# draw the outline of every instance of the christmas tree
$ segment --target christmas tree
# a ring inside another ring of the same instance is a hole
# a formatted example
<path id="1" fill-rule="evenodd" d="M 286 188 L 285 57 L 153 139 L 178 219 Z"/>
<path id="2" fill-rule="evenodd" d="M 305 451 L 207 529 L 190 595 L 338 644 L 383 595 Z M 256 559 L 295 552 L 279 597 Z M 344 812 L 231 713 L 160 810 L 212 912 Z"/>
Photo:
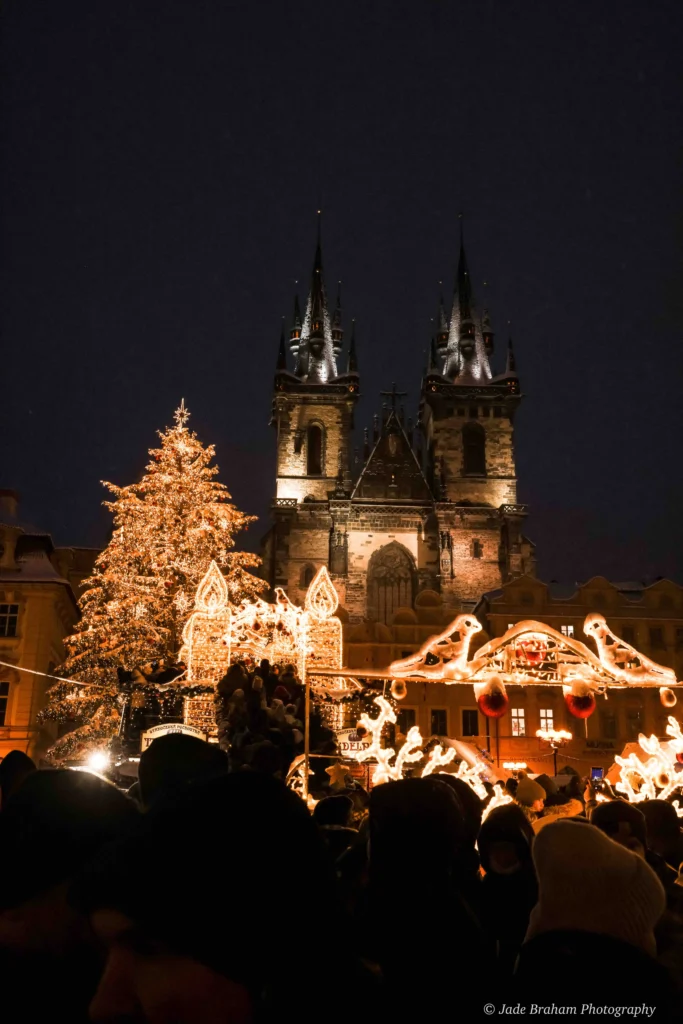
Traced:
<path id="1" fill-rule="evenodd" d="M 214 446 L 205 447 L 187 427 L 189 415 L 183 401 L 175 414 L 175 425 L 159 433 L 161 447 L 149 451 L 151 459 L 140 482 L 122 487 L 102 481 L 115 498 L 103 503 L 114 515 L 114 532 L 108 545 L 96 561 L 92 576 L 84 582 L 85 592 L 80 602 L 82 616 L 76 632 L 65 641 L 69 656 L 58 673 L 88 686 L 61 682 L 51 688 L 41 719 L 75 722 L 79 727 L 58 741 L 50 752 L 57 760 L 82 754 L 90 747 L 103 744 L 116 734 L 120 721 L 118 678 L 121 670 L 130 671 L 153 662 L 173 663 L 181 641 L 181 632 L 196 589 L 212 559 L 217 563 L 225 576 L 232 602 L 256 597 L 265 584 L 248 571 L 260 563 L 256 555 L 234 551 L 235 535 L 255 520 L 232 505 L 227 488 L 215 479 L 219 468 L 211 464 L 215 454 Z"/>

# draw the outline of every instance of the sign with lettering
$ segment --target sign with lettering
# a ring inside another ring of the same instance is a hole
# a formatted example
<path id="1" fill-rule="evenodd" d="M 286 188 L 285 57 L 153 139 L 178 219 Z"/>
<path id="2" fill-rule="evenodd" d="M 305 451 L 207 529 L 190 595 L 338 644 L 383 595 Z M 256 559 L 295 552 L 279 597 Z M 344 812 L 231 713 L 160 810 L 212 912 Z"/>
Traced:
<path id="1" fill-rule="evenodd" d="M 359 736 L 356 728 L 351 728 L 336 732 L 336 738 L 340 754 L 344 757 L 356 754 L 368 749 L 371 744 L 371 737 L 367 734 Z"/>
<path id="2" fill-rule="evenodd" d="M 179 722 L 171 722 L 158 725 L 151 728 L 142 733 L 141 738 L 141 751 L 145 751 L 156 738 L 170 734 L 178 733 L 193 736 L 206 742 L 207 736 L 205 732 L 195 727 L 186 725 Z"/>

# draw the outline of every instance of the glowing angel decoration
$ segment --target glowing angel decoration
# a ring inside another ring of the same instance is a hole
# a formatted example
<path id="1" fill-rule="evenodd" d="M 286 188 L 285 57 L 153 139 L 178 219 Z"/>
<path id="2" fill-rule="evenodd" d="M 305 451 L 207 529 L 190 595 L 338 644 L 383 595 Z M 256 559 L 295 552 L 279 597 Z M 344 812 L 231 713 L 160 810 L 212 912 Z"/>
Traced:
<path id="1" fill-rule="evenodd" d="M 472 636 L 481 631 L 481 625 L 473 615 L 462 614 L 458 616 L 441 635 L 429 638 L 415 654 L 403 659 L 392 662 L 387 673 L 393 678 L 415 677 L 433 681 L 453 682 L 467 677 L 469 649 Z"/>
<path id="2" fill-rule="evenodd" d="M 670 715 L 666 731 L 671 738 L 664 747 L 656 736 L 639 735 L 638 741 L 643 752 L 648 755 L 647 761 L 643 761 L 633 752 L 626 758 L 616 755 L 615 760 L 621 769 L 620 778 L 615 787 L 617 791 L 623 793 L 629 801 L 635 803 L 650 799 L 659 799 L 666 800 L 675 792 L 683 787 L 683 772 L 677 772 L 677 755 L 683 752 L 683 734 L 677 720 Z"/>
<path id="3" fill-rule="evenodd" d="M 673 670 L 660 665 L 645 656 L 612 632 L 601 614 L 593 613 L 585 617 L 584 632 L 595 640 L 600 661 L 606 671 L 616 679 L 628 684 L 641 685 L 647 683 L 667 687 L 676 683 L 676 676 Z"/>

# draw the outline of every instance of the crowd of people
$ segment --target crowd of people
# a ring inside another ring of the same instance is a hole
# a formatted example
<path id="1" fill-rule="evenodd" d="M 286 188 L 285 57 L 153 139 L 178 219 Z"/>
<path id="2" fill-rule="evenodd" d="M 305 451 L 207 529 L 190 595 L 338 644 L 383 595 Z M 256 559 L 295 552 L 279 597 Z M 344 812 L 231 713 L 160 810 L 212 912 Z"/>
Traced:
<path id="1" fill-rule="evenodd" d="M 365 790 L 349 777 L 318 780 L 313 810 L 283 782 L 287 762 L 302 740 L 302 691 L 292 673 L 264 672 L 256 678 L 234 670 L 221 684 L 220 744 L 211 744 L 181 733 L 159 737 L 140 756 L 138 781 L 129 793 L 86 771 L 38 769 L 18 750 L 0 761 L 0 969 L 5 1020 L 108 1024 L 244 1024 L 277 1021 L 317 1022 L 422 1020 L 433 1015 L 466 1022 L 529 1007 L 609 1007 L 666 1021 L 680 1019 L 683 1002 L 683 839 L 673 805 L 656 799 L 636 806 L 595 791 L 577 777 L 522 776 L 507 783 L 512 801 L 485 814 L 486 802 L 454 774 L 409 777 Z"/>

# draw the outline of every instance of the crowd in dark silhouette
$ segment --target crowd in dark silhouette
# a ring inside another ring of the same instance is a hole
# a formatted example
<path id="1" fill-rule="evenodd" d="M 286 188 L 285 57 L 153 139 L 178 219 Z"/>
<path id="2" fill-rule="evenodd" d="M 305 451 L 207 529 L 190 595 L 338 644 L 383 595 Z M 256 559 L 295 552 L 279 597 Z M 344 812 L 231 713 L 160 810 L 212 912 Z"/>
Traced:
<path id="1" fill-rule="evenodd" d="M 220 744 L 212 744 L 178 733 L 157 738 L 141 755 L 138 781 L 128 794 L 89 772 L 36 768 L 27 756 L 15 750 L 0 762 L 0 967 L 4 1020 L 168 1024 L 241 1024 L 276 1021 L 317 1022 L 489 1019 L 484 1007 L 549 1006 L 641 1007 L 640 1014 L 661 1021 L 680 1020 L 683 988 L 683 888 L 679 883 L 683 841 L 675 808 L 661 800 L 632 805 L 618 799 L 603 799 L 574 776 L 510 780 L 512 802 L 490 811 L 466 783 L 450 774 L 413 777 L 375 787 L 369 793 L 347 777 L 343 787 L 324 773 L 312 780 L 313 811 L 282 780 L 303 739 L 303 693 L 294 672 L 267 671 L 256 681 L 235 668 L 220 685 Z M 320 745 L 332 742 L 318 721 Z"/>

